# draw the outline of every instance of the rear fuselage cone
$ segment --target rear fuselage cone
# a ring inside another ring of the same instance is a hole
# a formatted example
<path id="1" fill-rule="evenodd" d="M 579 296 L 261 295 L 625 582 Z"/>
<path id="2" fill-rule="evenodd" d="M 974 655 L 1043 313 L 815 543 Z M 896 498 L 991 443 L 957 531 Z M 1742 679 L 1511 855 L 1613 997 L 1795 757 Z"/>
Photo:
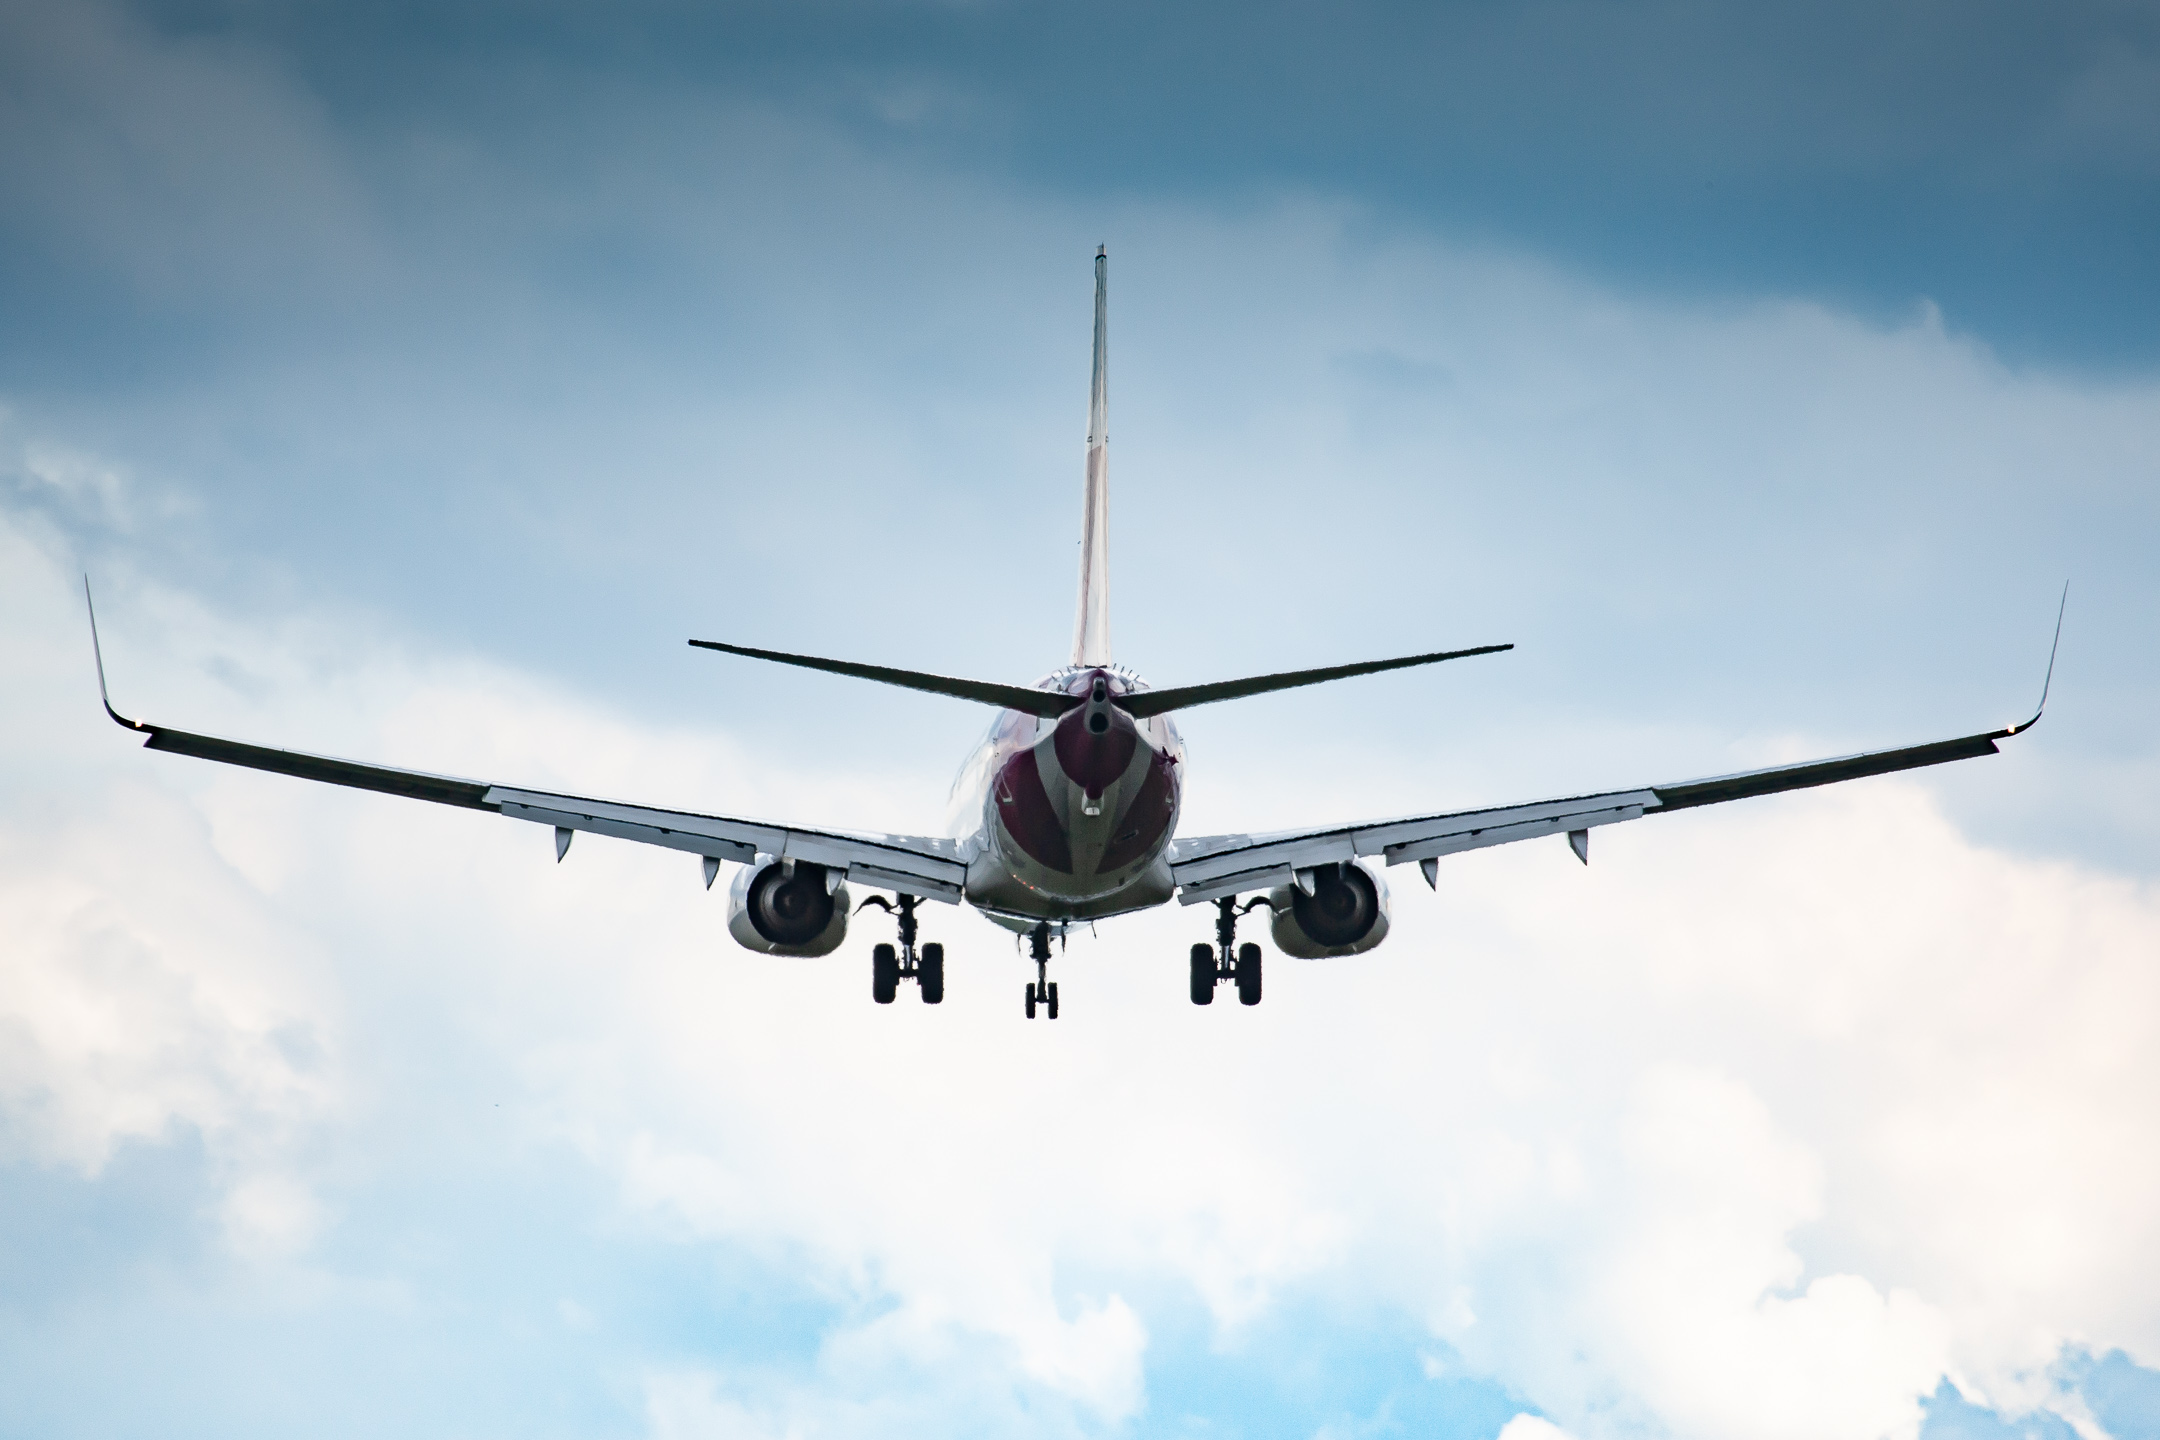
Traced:
<path id="1" fill-rule="evenodd" d="M 1029 892 L 1057 901 L 1090 902 L 1113 896 L 1150 874 L 1173 834 L 1181 800 L 1182 744 L 1166 716 L 1137 721 L 1114 701 L 1138 688 L 1136 677 L 1107 667 L 1075 668 L 1051 676 L 1042 686 L 1081 697 L 1082 703 L 1054 720 L 1005 711 L 962 780 L 977 774 L 987 781 L 978 812 L 1003 868 Z"/>

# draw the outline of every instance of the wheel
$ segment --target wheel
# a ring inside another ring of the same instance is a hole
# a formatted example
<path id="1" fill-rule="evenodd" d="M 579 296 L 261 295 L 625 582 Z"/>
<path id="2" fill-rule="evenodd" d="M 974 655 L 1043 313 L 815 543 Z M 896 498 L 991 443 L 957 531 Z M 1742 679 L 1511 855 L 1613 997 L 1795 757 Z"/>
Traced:
<path id="1" fill-rule="evenodd" d="M 919 966 L 919 984 L 922 1001 L 927 1004 L 940 1004 L 944 997 L 944 957 L 941 943 L 931 942 L 921 946 Z"/>
<path id="2" fill-rule="evenodd" d="M 1194 1005 L 1211 1005 L 1216 985 L 1216 961 L 1213 947 L 1203 943 L 1197 943 L 1192 946 L 1190 960 L 1190 998 Z"/>
<path id="3" fill-rule="evenodd" d="M 1036 985 L 1031 981 L 1026 987 L 1025 1012 L 1028 1019 L 1032 1020 L 1036 1016 L 1037 1002 Z"/>
<path id="4" fill-rule="evenodd" d="M 1058 987 L 1056 982 L 1047 982 L 1047 1018 L 1051 1020 L 1058 1018 Z"/>
<path id="5" fill-rule="evenodd" d="M 1240 1003 L 1246 1006 L 1258 1005 L 1262 997 L 1262 949 L 1255 943 L 1245 943 L 1239 950 L 1235 968 L 1235 979 Z"/>
<path id="6" fill-rule="evenodd" d="M 879 944 L 873 947 L 873 998 L 877 1004 L 892 1004 L 896 997 L 899 971 L 897 954 L 893 946 L 886 944 Z"/>

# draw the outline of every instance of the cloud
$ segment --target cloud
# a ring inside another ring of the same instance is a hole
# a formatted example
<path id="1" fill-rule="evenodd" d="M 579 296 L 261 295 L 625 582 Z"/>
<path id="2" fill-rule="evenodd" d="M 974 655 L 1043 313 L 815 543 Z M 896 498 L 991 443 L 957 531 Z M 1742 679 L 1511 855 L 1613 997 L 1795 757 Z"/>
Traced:
<path id="1" fill-rule="evenodd" d="M 94 1173 L 124 1139 L 166 1139 L 177 1125 L 236 1140 L 311 1118 L 333 1095 L 327 1036 L 335 1017 L 304 936 L 273 918 L 216 857 L 200 814 L 137 787 L 110 792 L 88 811 L 71 814 L 49 802 L 18 808 L 0 844 L 0 925 L 9 936 L 4 1004 L 0 1004 L 0 1080 L 19 1139 L 32 1154 Z"/>
<path id="2" fill-rule="evenodd" d="M 21 679 L 0 771 L 0 916 L 9 939 L 0 1113 L 22 1164 L 97 1177 L 120 1152 L 200 1136 L 219 1175 L 205 1228 L 241 1263 L 321 1271 L 310 1314 L 495 1303 L 508 1274 L 573 1254 L 599 1272 L 648 1245 L 701 1296 L 758 1267 L 745 1330 L 807 1303 L 806 1339 L 775 1359 L 703 1317 L 626 1333 L 613 1306 L 548 1275 L 533 1313 L 585 1345 L 575 1363 L 634 1392 L 635 1420 L 661 1435 L 1169 1427 L 1158 1364 L 1185 1306 L 1217 1354 L 1284 1371 L 1306 1357 L 1265 1323 L 1298 1303 L 1395 1316 L 1504 1393 L 1574 1436 L 1908 1436 L 1943 1375 L 2006 1414 L 2077 1407 L 2058 1381 L 2065 1356 L 2115 1346 L 2148 1365 L 2160 1354 L 2152 1133 L 2160 896 L 2095 864 L 1990 845 L 1944 809 L 1945 778 L 1892 779 L 1600 832 L 1588 871 L 1555 843 L 1455 858 L 1436 897 L 1406 885 L 1389 946 L 1355 962 L 1271 965 L 1267 1005 L 1196 1010 L 1180 998 L 1190 910 L 1103 925 L 1059 958 L 1065 1017 L 1026 1026 L 1010 940 L 968 916 L 933 910 L 954 976 L 945 1007 L 867 1004 L 862 933 L 832 961 L 772 963 L 731 948 L 692 859 L 587 838 L 557 867 L 543 829 L 144 754 L 95 711 L 64 525 L 9 507 L 0 536 L 7 674 Z M 1603 518 L 1538 535 L 1537 549 L 1615 581 L 1721 504 L 1720 476 L 1761 451 L 1775 512 L 1779 540 L 1615 592 L 1653 630 L 1706 585 L 1734 615 L 1728 685 L 1778 667 L 1739 614 L 1822 560 L 1869 480 L 1821 497 L 1809 485 L 1884 443 L 1918 454 L 1975 415 L 1973 508 L 2016 504 L 2014 450 L 2073 430 L 2108 505 L 2131 493 L 2152 397 L 2017 375 L 1925 319 L 1884 333 L 1806 306 L 1670 315 L 1508 261 L 1393 247 L 1331 270 L 1334 300 L 1215 336 L 1231 358 L 1149 464 L 1246 466 L 1231 558 L 1267 553 L 1342 415 L 1388 482 L 1299 529 L 1367 538 L 1358 569 L 1422 574 L 1435 512 L 1386 488 L 1441 460 L 1470 477 L 1442 501 L 1512 506 L 1618 433 L 1676 461 L 1670 490 L 1641 489 L 1617 463 L 1571 497 Z M 708 719 L 649 722 L 595 684 L 483 660 L 430 632 L 321 601 L 242 606 L 121 564 L 103 594 L 122 705 L 194 728 L 492 778 L 832 823 L 919 827 L 945 777 L 913 757 L 891 764 L 852 710 L 845 758 L 785 764 Z M 1403 810 L 1406 797 L 1551 782 L 1551 771 L 1822 753 L 1840 736 L 1759 736 L 1729 758 L 1641 681 L 1609 705 L 1560 711 L 1555 688 L 1516 702 L 1509 745 L 1285 742 L 1280 709 L 1236 728 L 1197 720 L 1195 828 Z M 1328 392 L 1269 432 L 1249 381 L 1286 353 L 1370 389 L 1375 338 L 1420 364 L 1384 367 L 1390 393 L 1447 375 L 1479 396 L 1443 436 L 1391 428 L 1385 396 Z M 479 1209 L 515 1260 L 461 1294 L 399 1205 L 459 1210 L 458 1162 L 510 1174 Z M 1328 643 L 1385 622 L 1370 587 L 1317 619 L 1288 578 L 1258 595 L 1235 644 Z M 1339 215 L 1279 213 L 1222 286 L 1341 240 Z M 129 466 L 71 447 L 99 514 L 134 513 Z M 1195 252 L 1224 239 L 1220 222 L 1178 216 L 1155 233 Z M 2020 746 L 1972 769 L 2013 785 L 2052 752 Z M 1689 398 L 1625 428 L 1652 375 Z M 1792 407 L 1766 441 L 1750 398 L 1776 382 Z M 1400 293 L 1470 296 L 1391 320 L 1382 301 Z M 1846 556 L 1847 571 L 1895 589 L 1905 571 Z M 1934 533 L 1911 514 L 1855 547 Z M 1721 584 L 1783 566 L 1745 605 Z M 1604 674 L 1670 669 L 1631 654 Z"/>
<path id="3" fill-rule="evenodd" d="M 838 7 L 844 20 L 754 9 L 636 5 L 601 14 L 534 15 L 485 4 L 358 16 L 278 5 L 208 12 L 152 2 L 131 6 L 18 4 L 0 15 L 13 65 L 0 163 L 41 212 L 28 227 L 69 272 L 93 255 L 162 305 L 192 264 L 211 270 L 224 312 L 256 290 L 284 299 L 305 280 L 382 304 L 433 268 L 382 264 L 385 212 L 441 208 L 491 163 L 558 180 L 563 196 L 503 208 L 514 233 L 585 232 L 550 258 L 617 283 L 654 256 L 622 222 L 630 177 L 681 181 L 688 150 L 759 145 L 711 124 L 716 105 L 785 111 L 883 154 L 900 154 L 1086 208 L 1105 195 L 1246 200 L 1284 186 L 1320 189 L 1420 226 L 1460 225 L 1609 274 L 1692 295 L 1771 290 L 1854 297 L 1890 314 L 1928 293 L 1999 342 L 2098 361 L 2151 359 L 2152 277 L 2123 235 L 2149 216 L 2151 21 L 2135 7 L 2081 7 L 2037 23 L 2013 6 L 1943 13 L 1832 6 L 1510 4 L 1436 11 L 1368 5 L 1347 20 L 1285 11 L 1239 16 L 1237 45 L 1221 46 L 1217 11 L 1108 4 L 1068 15 L 1018 6 Z M 596 139 L 607 154 L 602 175 L 564 175 L 565 153 Z"/>
<path id="4" fill-rule="evenodd" d="M 1435 897 L 1404 895 L 1401 937 L 1364 961 L 1276 967 L 1265 1008 L 1217 1014 L 1180 1004 L 1170 964 L 1190 916 L 1152 915 L 1075 945 L 1061 966 L 1073 1002 L 1055 1029 L 1015 1022 L 1009 944 L 976 922 L 934 917 L 954 956 L 953 1001 L 939 1010 L 865 1004 L 850 960 L 781 966 L 730 952 L 692 868 L 627 846 L 583 846 L 558 870 L 538 830 L 211 772 L 122 747 L 96 768 L 134 777 L 69 830 L 10 820 L 15 1045 L 8 1111 L 54 1162 L 93 1166 L 117 1139 L 187 1122 L 252 1154 L 339 1124 L 291 1031 L 333 1013 L 308 1000 L 311 951 L 348 977 L 388 933 L 409 936 L 401 983 L 426 982 L 448 1035 L 508 1047 L 530 1114 L 618 1187 L 623 1219 L 691 1250 L 723 1245 L 788 1255 L 861 1312 L 823 1339 L 838 1374 L 996 1363 L 1107 1424 L 1145 1412 L 1146 1315 L 1133 1298 L 1174 1282 L 1207 1299 L 1229 1347 L 1286 1287 L 1322 1284 L 1430 1316 L 1435 1334 L 1575 1434 L 1910 1436 L 1939 1377 L 2012 1398 L 2075 1337 L 2156 1353 L 2150 1286 L 2160 1168 L 2137 1159 L 2151 1116 L 2160 904 L 2139 885 L 1972 846 L 1916 785 L 1895 780 L 1608 833 L 1587 873 L 1540 847 L 1462 858 Z M 493 671 L 408 664 L 349 642 L 330 689 L 375 688 L 359 753 L 468 748 L 488 767 L 553 749 L 605 789 L 659 795 L 671 777 L 754 810 L 819 804 L 824 782 L 739 770 L 727 745 L 700 745 Z M 693 1382 L 658 1379 L 647 1390 L 655 1433 L 786 1433 L 787 1418 Z M 283 1169 L 234 1184 L 227 1213 L 261 1242 L 303 1247 L 319 1222 L 306 1180 Z M 259 633 L 251 646 L 269 680 L 259 724 L 289 732 L 323 705 L 312 665 Z M 66 580 L 50 563 L 12 572 L 36 614 L 65 610 Z M 1384 809 L 1388 778 L 1347 766 L 1344 800 Z"/>
<path id="5" fill-rule="evenodd" d="M 1495 1440 L 1573 1440 L 1566 1432 L 1542 1417 L 1526 1413 L 1513 1417 L 1501 1430 Z"/>
<path id="6" fill-rule="evenodd" d="M 292 75 L 285 57 L 256 38 L 200 30 L 183 36 L 162 32 L 129 7 L 93 1 L 64 7 L 0 4 L 0 169 L 15 200 L 7 229 L 27 242 L 39 276 L 49 285 L 93 267 L 156 314 L 253 305 L 380 276 L 371 212 L 318 97 Z"/>
<path id="7" fill-rule="evenodd" d="M 342 1104 L 338 994 L 325 951 L 303 923 L 279 912 L 220 856 L 202 810 L 166 790 L 87 764 L 80 723 L 96 716 L 77 644 L 72 664 L 59 664 L 58 640 L 86 638 L 63 569 L 12 513 L 0 530 L 0 581 L 11 632 L 1 649 L 16 697 L 9 728 L 20 749 L 5 778 L 6 817 L 0 831 L 0 1131 L 6 1157 L 98 1177 L 123 1145 L 201 1143 L 224 1190 L 233 1243 L 238 1250 L 289 1249 L 311 1233 L 315 1204 L 304 1183 L 284 1170 L 293 1148 Z"/>

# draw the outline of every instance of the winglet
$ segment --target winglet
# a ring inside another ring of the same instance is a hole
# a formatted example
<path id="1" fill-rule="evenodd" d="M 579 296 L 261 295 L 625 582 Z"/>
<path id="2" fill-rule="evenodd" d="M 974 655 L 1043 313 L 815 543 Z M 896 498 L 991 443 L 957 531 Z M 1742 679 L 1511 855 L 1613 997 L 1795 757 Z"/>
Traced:
<path id="1" fill-rule="evenodd" d="M 111 705 L 102 659 L 102 653 L 96 625 L 94 606 L 89 578 L 85 572 L 85 594 L 93 640 L 93 649 L 102 703 L 108 714 L 114 721 L 124 727 L 139 731 L 148 732 L 153 728 L 123 716 Z"/>
<path id="2" fill-rule="evenodd" d="M 2023 723 L 2010 726 L 2003 734 L 2007 737 L 2022 733 L 2037 724 L 2042 715 L 2051 685 L 2053 667 L 2059 647 L 2060 635 L 2067 602 L 2068 583 L 2066 582 L 2058 611 L 2058 620 L 2051 646 L 2050 657 L 2044 679 L 2042 694 L 2033 717 Z"/>

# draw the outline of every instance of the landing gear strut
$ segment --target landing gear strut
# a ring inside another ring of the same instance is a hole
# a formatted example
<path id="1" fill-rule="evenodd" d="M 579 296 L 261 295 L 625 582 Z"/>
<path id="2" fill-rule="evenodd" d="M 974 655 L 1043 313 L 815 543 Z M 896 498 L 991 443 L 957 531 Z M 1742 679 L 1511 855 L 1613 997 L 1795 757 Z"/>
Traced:
<path id="1" fill-rule="evenodd" d="M 1224 979 L 1234 980 L 1241 1005 L 1256 1006 L 1262 998 L 1262 949 L 1256 944 L 1237 945 L 1235 937 L 1238 917 L 1256 907 L 1271 904 L 1266 897 L 1257 897 L 1240 908 L 1234 896 L 1217 900 L 1216 944 L 1197 943 L 1192 946 L 1190 958 L 1190 998 L 1194 1005 L 1211 1005 L 1217 985 Z"/>
<path id="2" fill-rule="evenodd" d="M 917 979 L 924 1004 L 940 1004 L 944 996 L 944 957 L 941 943 L 928 942 L 917 948 L 918 923 L 914 915 L 919 897 L 902 893 L 896 896 L 896 903 L 874 895 L 866 898 L 857 911 L 874 905 L 898 917 L 899 947 L 881 943 L 873 947 L 873 998 L 877 1004 L 892 1004 L 896 998 L 898 983 L 902 978 Z"/>
<path id="3" fill-rule="evenodd" d="M 1054 1020 L 1059 1016 L 1057 984 L 1047 981 L 1047 966 L 1051 957 L 1050 948 L 1050 923 L 1045 921 L 1039 923 L 1029 932 L 1030 954 L 1038 968 L 1038 981 L 1027 985 L 1025 993 L 1025 1011 L 1029 1019 L 1035 1018 L 1039 1003 L 1047 1009 L 1047 1018 Z"/>

